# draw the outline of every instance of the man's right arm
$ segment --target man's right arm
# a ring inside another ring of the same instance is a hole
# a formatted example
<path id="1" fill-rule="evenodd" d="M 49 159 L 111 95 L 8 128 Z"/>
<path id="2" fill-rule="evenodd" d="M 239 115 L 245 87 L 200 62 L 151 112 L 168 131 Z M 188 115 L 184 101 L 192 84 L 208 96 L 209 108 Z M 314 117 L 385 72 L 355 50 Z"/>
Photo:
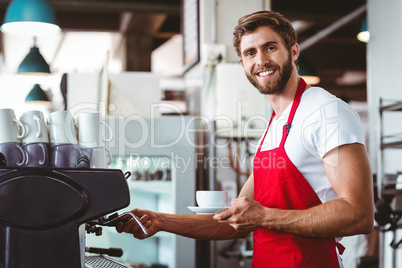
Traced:
<path id="1" fill-rule="evenodd" d="M 116 229 L 119 233 L 124 232 L 133 234 L 137 239 L 143 239 L 151 236 L 160 231 L 163 231 L 183 236 L 200 240 L 223 240 L 235 238 L 247 237 L 250 232 L 239 232 L 229 225 L 225 223 L 220 223 L 213 219 L 212 215 L 196 215 L 174 214 L 169 214 L 138 209 L 137 208 L 131 211 L 139 217 L 144 226 L 148 229 L 149 234 L 145 235 L 139 227 L 137 223 L 132 219 L 125 223 L 121 222 L 117 224 Z M 254 184 L 253 179 L 253 175 L 250 176 L 240 192 L 239 197 L 243 197 L 246 196 L 253 199 L 253 188 Z"/>

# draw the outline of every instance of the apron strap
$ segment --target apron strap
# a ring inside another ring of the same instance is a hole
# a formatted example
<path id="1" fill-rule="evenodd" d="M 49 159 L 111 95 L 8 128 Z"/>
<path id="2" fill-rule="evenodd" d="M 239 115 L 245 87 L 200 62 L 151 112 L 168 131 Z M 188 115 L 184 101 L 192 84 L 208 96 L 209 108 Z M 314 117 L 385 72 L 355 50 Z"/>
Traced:
<path id="1" fill-rule="evenodd" d="M 307 84 L 306 83 L 302 78 L 300 78 L 300 82 L 297 90 L 295 98 L 293 102 L 289 116 L 286 124 L 284 125 L 282 139 L 279 147 L 283 147 L 290 129 L 293 118 L 296 110 L 300 102 L 301 96 L 304 91 Z M 273 111 L 267 128 L 262 140 L 258 148 L 257 152 L 260 152 L 263 143 L 271 123 L 275 115 L 275 111 Z"/>
<path id="2" fill-rule="evenodd" d="M 301 97 L 305 89 L 307 84 L 306 83 L 302 78 L 300 78 L 300 82 L 295 96 L 287 122 L 283 127 L 283 133 L 281 142 L 279 147 L 284 147 L 285 142 L 289 133 L 293 119 L 294 116 L 297 108 L 300 102 Z"/>

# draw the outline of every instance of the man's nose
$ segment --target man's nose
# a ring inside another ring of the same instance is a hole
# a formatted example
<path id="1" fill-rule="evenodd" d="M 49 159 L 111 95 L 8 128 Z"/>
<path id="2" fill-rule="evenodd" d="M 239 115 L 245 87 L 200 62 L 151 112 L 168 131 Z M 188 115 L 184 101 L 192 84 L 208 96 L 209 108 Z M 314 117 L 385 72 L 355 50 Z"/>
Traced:
<path id="1" fill-rule="evenodd" d="M 256 59 L 256 64 L 260 66 L 262 66 L 268 63 L 269 63 L 270 59 L 269 56 L 262 52 L 258 52 L 255 59 Z"/>

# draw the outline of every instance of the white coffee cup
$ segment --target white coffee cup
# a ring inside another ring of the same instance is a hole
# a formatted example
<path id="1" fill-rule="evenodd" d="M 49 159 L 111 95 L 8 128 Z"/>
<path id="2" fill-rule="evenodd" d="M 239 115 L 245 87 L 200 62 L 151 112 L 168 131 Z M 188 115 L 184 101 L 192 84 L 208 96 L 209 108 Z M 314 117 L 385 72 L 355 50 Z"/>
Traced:
<path id="1" fill-rule="evenodd" d="M 108 167 L 112 162 L 112 157 L 111 153 L 107 148 L 103 147 L 100 147 L 96 148 L 92 148 L 92 154 L 90 162 L 90 168 L 99 168 L 103 169 L 108 168 Z"/>
<path id="2" fill-rule="evenodd" d="M 219 207 L 225 207 L 228 200 L 228 192 L 226 191 L 197 191 L 196 194 L 196 201 L 199 207 L 206 207 L 210 208 Z"/>
<path id="3" fill-rule="evenodd" d="M 22 138 L 22 142 L 24 143 L 37 142 L 49 142 L 48 130 L 44 119 L 43 113 L 40 111 L 32 110 L 34 111 L 28 111 L 22 114 L 20 118 L 21 122 L 22 122 L 26 129 L 26 135 Z"/>
<path id="4" fill-rule="evenodd" d="M 77 133 L 77 129 L 76 131 L 77 125 L 74 119 L 69 111 L 64 111 L 60 111 L 52 112 L 49 116 L 46 123 L 47 123 L 49 131 L 50 141 L 51 143 L 60 144 L 68 143 L 73 144 L 78 144 Z"/>
<path id="5" fill-rule="evenodd" d="M 0 109 L 0 143 L 15 142 L 20 142 L 20 139 L 24 137 L 26 134 L 26 130 L 24 126 L 20 121 L 16 119 L 15 114 L 13 109 L 9 109 L 5 108 L 4 109 Z"/>
<path id="6" fill-rule="evenodd" d="M 109 125 L 104 122 L 101 118 L 99 112 L 83 112 L 78 114 L 78 124 L 79 128 L 78 135 L 79 144 L 90 148 L 105 147 L 105 142 L 113 140 L 113 133 Z M 108 137 L 106 140 L 105 130 L 108 129 Z"/>

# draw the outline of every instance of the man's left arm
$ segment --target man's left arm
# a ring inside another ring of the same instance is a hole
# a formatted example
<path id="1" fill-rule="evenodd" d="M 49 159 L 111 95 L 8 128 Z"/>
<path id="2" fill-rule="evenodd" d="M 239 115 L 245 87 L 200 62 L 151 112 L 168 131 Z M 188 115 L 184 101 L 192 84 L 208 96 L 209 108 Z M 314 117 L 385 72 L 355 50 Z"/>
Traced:
<path id="1" fill-rule="evenodd" d="M 373 227 L 374 215 L 374 209 L 372 176 L 370 167 L 365 148 L 362 144 L 354 143 L 338 147 L 328 152 L 323 158 L 326 173 L 332 186 L 338 195 L 338 199 L 304 210 L 286 210 L 270 208 L 265 207 L 255 201 L 248 198 L 240 198 L 233 201 L 231 207 L 223 212 L 217 214 L 214 218 L 220 221 L 230 223 L 235 229 L 242 230 L 246 229 L 250 231 L 262 228 L 266 228 L 274 230 L 312 237 L 338 237 L 358 234 L 361 233 L 370 233 Z"/>
<path id="2" fill-rule="evenodd" d="M 362 233 L 366 234 L 372 232 L 374 221 L 374 205 L 373 180 L 370 166 L 365 147 L 362 144 L 356 143 L 339 146 L 329 152 L 323 157 L 325 172 L 332 186 L 337 193 L 339 199 L 329 202 L 328 205 L 334 208 L 335 216 L 340 218 L 334 220 L 333 225 L 330 229 L 333 229 L 334 234 L 339 234 L 342 236 L 352 235 Z"/>

